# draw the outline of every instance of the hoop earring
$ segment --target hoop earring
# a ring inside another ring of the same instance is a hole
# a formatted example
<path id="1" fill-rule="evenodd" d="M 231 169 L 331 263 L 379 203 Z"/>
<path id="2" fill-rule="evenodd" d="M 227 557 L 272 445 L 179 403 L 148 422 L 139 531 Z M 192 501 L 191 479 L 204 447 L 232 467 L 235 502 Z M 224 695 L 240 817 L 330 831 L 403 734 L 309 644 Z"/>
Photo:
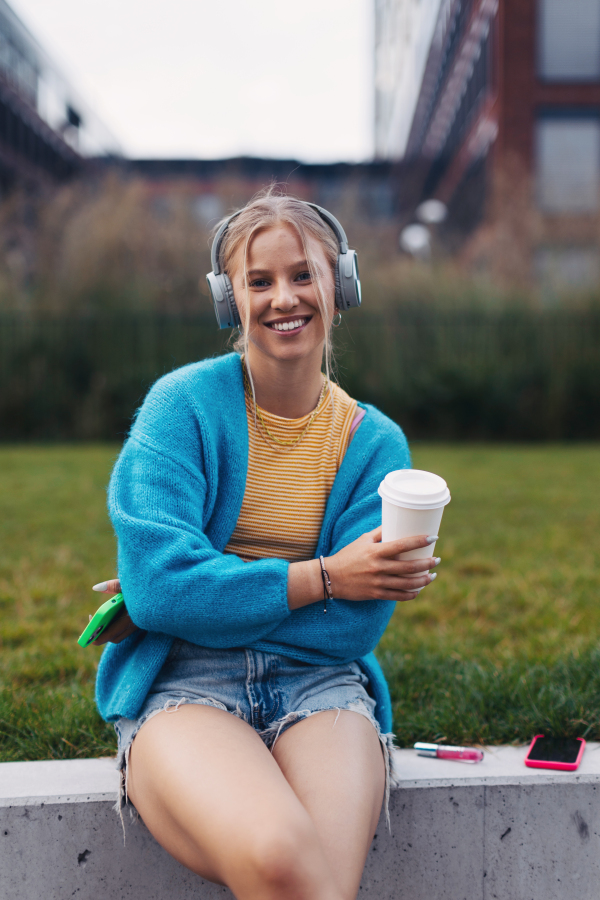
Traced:
<path id="1" fill-rule="evenodd" d="M 340 311 L 338 310 L 332 321 L 332 327 L 336 328 L 340 326 L 342 319 L 342 315 Z"/>

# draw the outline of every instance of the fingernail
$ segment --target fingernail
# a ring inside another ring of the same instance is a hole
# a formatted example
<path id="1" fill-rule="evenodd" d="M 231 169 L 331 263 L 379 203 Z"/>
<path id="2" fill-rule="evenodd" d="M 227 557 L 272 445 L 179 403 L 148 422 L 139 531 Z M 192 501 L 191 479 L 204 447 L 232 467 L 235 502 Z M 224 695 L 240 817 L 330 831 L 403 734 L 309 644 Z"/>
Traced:
<path id="1" fill-rule="evenodd" d="M 441 558 L 437 557 L 435 557 L 434 559 L 433 557 L 434 565 L 435 567 L 441 563 Z"/>
<path id="2" fill-rule="evenodd" d="M 98 592 L 107 592 L 108 590 L 108 584 L 106 581 L 97 584 L 92 587 L 92 590 Z"/>
<path id="3" fill-rule="evenodd" d="M 437 573 L 431 573 L 429 577 L 430 578 L 430 582 L 436 579 L 437 577 Z"/>
<path id="4" fill-rule="evenodd" d="M 427 537 L 427 543 L 430 544 L 436 542 L 438 539 L 438 535 L 431 535 Z"/>

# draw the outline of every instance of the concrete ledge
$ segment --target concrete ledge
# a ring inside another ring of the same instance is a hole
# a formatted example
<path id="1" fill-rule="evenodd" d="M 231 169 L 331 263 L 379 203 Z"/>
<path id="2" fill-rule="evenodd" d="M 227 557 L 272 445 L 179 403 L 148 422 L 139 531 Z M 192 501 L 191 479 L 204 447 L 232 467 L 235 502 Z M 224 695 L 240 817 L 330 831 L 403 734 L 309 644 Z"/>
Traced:
<path id="1" fill-rule="evenodd" d="M 397 751 L 395 760 L 402 784 L 391 794 L 392 835 L 380 821 L 364 874 L 360 895 L 375 900 L 551 900 L 599 900 L 600 884 L 600 744 L 589 744 L 578 773 L 563 773 L 525 768 L 523 748 L 491 748 L 482 764 L 476 766 L 419 758 L 411 751 Z M 143 824 L 127 824 L 127 842 L 124 848 L 121 826 L 113 806 L 119 780 L 112 759 L 0 764 L 0 897 L 4 900 L 96 900 L 107 897 L 153 900 L 209 900 L 233 897 L 227 889 L 206 883 L 176 863 L 156 843 Z"/>

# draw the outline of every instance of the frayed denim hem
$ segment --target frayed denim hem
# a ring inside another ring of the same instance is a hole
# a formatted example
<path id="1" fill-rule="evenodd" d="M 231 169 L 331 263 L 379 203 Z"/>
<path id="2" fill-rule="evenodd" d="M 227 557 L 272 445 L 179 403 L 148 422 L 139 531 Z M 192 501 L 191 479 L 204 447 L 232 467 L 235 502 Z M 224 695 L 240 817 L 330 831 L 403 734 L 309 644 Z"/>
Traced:
<path id="1" fill-rule="evenodd" d="M 256 732 L 272 753 L 278 738 L 295 724 L 318 713 L 337 709 L 334 727 L 342 710 L 354 712 L 366 718 L 374 727 L 381 745 L 385 768 L 384 808 L 387 827 L 391 831 L 389 805 L 391 789 L 397 786 L 398 780 L 393 766 L 394 733 L 383 734 L 378 723 L 362 699 L 359 698 L 341 707 L 324 707 L 320 709 L 307 709 L 290 712 L 266 728 Z M 155 716 L 161 713 L 174 713 L 182 706 L 188 704 L 210 706 L 230 713 L 245 721 L 247 720 L 239 708 L 234 712 L 228 710 L 224 704 L 212 698 L 194 699 L 183 697 L 178 700 L 169 699 L 162 708 L 153 710 L 140 719 L 126 746 L 121 749 L 117 757 L 116 764 L 121 773 L 119 792 L 115 807 L 120 817 L 125 844 L 125 827 L 123 813 L 124 808 L 129 808 L 130 820 L 137 821 L 139 815 L 128 797 L 128 771 L 132 743 L 142 727 Z"/>
<path id="2" fill-rule="evenodd" d="M 229 712 L 224 704 L 212 698 L 191 699 L 183 697 L 176 701 L 172 699 L 168 700 L 162 708 L 153 710 L 140 719 L 126 746 L 120 749 L 116 759 L 116 767 L 120 772 L 119 792 L 114 807 L 119 816 L 123 831 L 124 843 L 126 834 L 123 813 L 124 808 L 129 808 L 130 821 L 136 822 L 140 817 L 134 805 L 130 801 L 128 795 L 128 774 L 131 749 L 134 739 L 145 724 L 160 713 L 174 713 L 183 705 L 190 704 L 205 706 L 211 706 Z M 235 713 L 243 720 L 244 716 L 238 709 Z"/>
<path id="3" fill-rule="evenodd" d="M 290 727 L 297 723 L 318 713 L 335 709 L 338 714 L 334 722 L 334 728 L 341 710 L 351 711 L 363 716 L 373 725 L 379 738 L 384 759 L 385 776 L 384 804 L 386 823 L 391 834 L 391 825 L 389 807 L 391 789 L 398 786 L 398 777 L 394 769 L 393 756 L 395 735 L 392 733 L 382 734 L 379 724 L 361 699 L 358 699 L 342 707 L 326 707 L 314 710 L 300 710 L 291 712 L 272 724 L 270 727 L 258 733 L 272 753 L 278 737 Z"/>

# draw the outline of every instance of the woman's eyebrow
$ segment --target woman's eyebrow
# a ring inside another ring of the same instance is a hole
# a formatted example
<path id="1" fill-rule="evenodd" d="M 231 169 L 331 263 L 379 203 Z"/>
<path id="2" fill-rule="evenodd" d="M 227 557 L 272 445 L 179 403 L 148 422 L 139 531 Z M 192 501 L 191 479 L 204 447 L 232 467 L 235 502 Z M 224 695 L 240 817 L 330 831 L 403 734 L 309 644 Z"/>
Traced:
<path id="1" fill-rule="evenodd" d="M 248 276 L 253 275 L 268 274 L 272 270 L 268 269 L 253 268 L 247 270 Z M 306 267 L 309 265 L 305 259 L 302 259 L 291 264 L 288 268 L 293 269 L 302 267 Z"/>

